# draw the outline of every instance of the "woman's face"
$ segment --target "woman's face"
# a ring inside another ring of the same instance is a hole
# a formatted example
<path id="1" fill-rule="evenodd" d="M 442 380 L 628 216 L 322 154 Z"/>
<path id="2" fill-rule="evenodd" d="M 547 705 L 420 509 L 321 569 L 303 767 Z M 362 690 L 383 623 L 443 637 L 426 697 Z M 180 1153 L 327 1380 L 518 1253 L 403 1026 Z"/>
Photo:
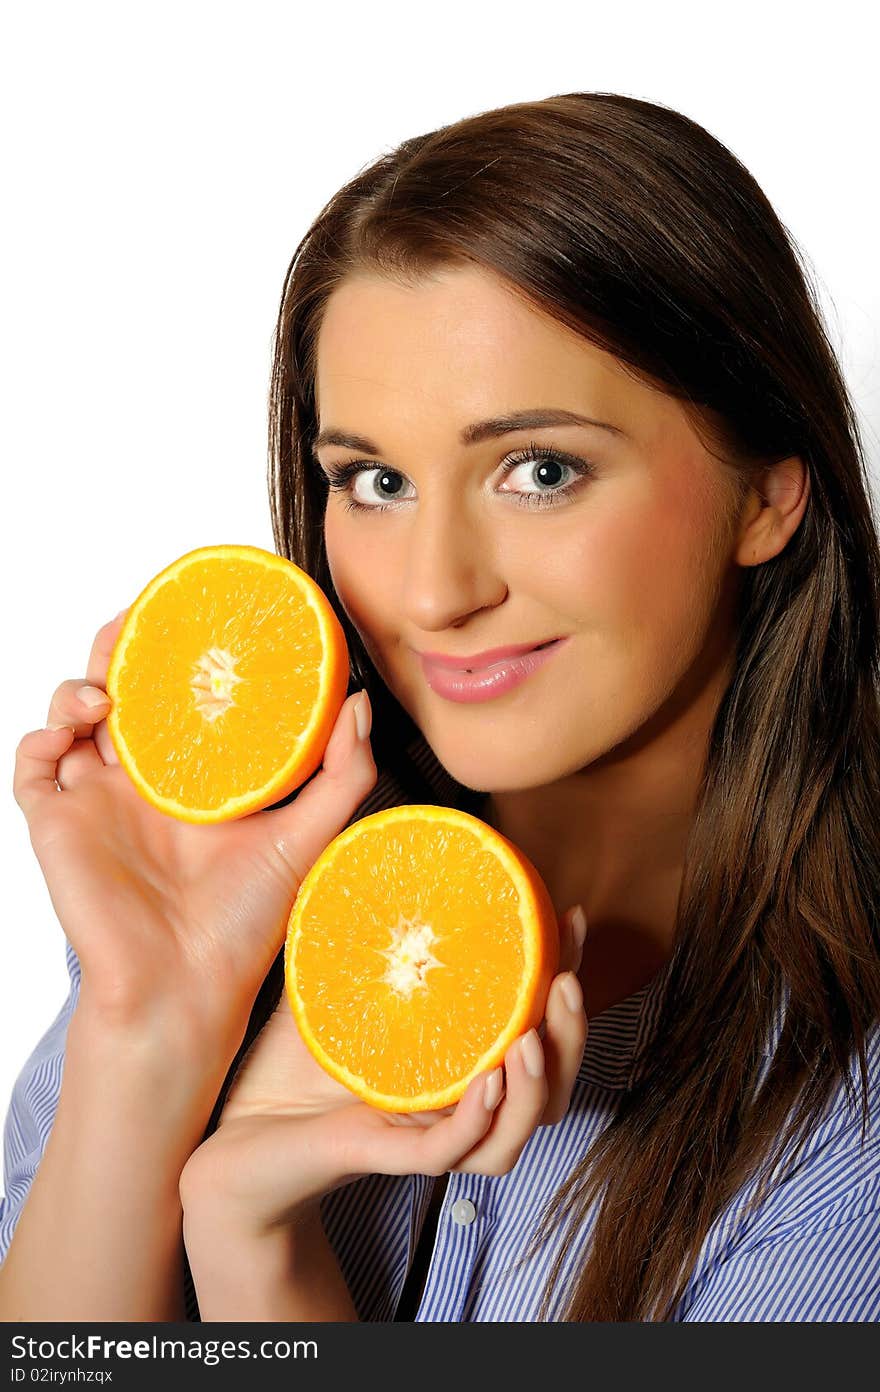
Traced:
<path id="1" fill-rule="evenodd" d="M 731 653 L 731 488 L 674 400 L 632 379 L 615 360 L 525 303 L 492 274 L 471 268 L 447 270 L 411 287 L 370 275 L 345 280 L 330 297 L 319 335 L 317 365 L 318 432 L 335 431 L 369 440 L 368 449 L 323 443 L 315 451 L 323 469 L 366 458 L 372 466 L 329 495 L 325 521 L 326 548 L 335 590 L 379 672 L 448 771 L 464 785 L 483 790 L 526 789 L 555 782 L 609 754 L 668 708 L 680 708 L 718 679 Z M 427 681 L 418 653 L 428 651 L 461 657 L 507 645 L 536 644 L 567 638 L 526 680 L 486 701 L 464 703 L 439 695 Z M 532 426 L 463 443 L 461 434 L 476 424 L 516 412 L 570 411 L 616 428 L 570 423 Z M 559 460 L 527 459 L 506 472 L 505 463 L 532 443 L 559 452 Z"/>

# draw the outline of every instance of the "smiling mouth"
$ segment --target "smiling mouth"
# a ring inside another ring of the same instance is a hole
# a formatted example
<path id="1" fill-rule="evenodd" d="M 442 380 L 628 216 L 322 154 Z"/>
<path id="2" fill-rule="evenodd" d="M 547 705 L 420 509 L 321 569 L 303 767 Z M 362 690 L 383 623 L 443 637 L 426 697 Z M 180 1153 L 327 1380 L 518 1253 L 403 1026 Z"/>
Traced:
<path id="1" fill-rule="evenodd" d="M 511 657 L 507 657 L 480 669 L 461 669 L 467 674 L 473 674 L 477 671 L 488 671 L 495 667 L 514 661 L 518 660 L 528 655 L 528 653 L 520 653 L 517 658 Z M 540 651 L 559 642 L 558 638 L 539 645 L 533 649 L 528 652 Z"/>

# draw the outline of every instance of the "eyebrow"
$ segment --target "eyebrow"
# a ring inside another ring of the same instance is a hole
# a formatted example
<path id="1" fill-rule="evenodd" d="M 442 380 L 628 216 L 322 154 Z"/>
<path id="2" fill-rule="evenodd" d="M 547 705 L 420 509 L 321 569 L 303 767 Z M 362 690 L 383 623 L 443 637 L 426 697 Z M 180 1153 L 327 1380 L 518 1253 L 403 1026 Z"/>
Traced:
<path id="1" fill-rule="evenodd" d="M 595 427 L 628 439 L 626 432 L 620 427 L 561 408 L 521 410 L 472 424 L 462 429 L 459 437 L 463 446 L 471 445 L 523 429 L 534 429 L 546 426 L 574 424 Z M 337 428 L 329 427 L 319 433 L 312 448 L 314 454 L 322 445 L 335 445 L 372 454 L 381 454 L 381 448 L 368 438 Z"/>

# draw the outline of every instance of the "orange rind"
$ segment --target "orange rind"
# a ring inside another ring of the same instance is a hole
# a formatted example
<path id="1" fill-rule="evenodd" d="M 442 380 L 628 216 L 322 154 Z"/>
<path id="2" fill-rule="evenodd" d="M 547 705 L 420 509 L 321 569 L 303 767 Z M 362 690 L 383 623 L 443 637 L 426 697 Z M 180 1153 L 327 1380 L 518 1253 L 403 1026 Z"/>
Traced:
<path id="1" fill-rule="evenodd" d="M 145 586 L 128 610 L 108 665 L 107 691 L 112 703 L 106 726 L 120 762 L 141 795 L 157 809 L 184 822 L 213 823 L 236 819 L 284 799 L 318 770 L 349 683 L 349 657 L 344 633 L 331 605 L 316 582 L 292 562 L 260 548 L 243 545 L 220 545 L 194 549 L 168 565 Z"/>
<path id="2" fill-rule="evenodd" d="M 501 1064 L 512 1041 L 541 1022 L 560 953 L 558 918 L 545 884 L 529 859 L 503 835 L 473 815 L 449 807 L 415 804 L 382 810 L 352 823 L 328 845 L 302 880 L 289 920 L 284 953 L 285 989 L 301 1038 L 324 1070 L 366 1102 L 383 1111 L 408 1112 L 441 1109 L 458 1101 L 474 1077 Z"/>

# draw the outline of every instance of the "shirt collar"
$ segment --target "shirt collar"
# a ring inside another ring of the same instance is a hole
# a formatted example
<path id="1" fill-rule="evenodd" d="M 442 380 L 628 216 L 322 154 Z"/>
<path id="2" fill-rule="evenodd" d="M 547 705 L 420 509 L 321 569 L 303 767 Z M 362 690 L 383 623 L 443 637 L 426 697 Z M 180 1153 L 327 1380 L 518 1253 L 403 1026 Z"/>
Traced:
<path id="1" fill-rule="evenodd" d="M 577 1077 L 582 1082 L 617 1091 L 630 1088 L 634 1081 L 635 1066 L 642 1051 L 654 1033 L 671 967 L 671 959 L 641 989 L 590 1020 L 586 1045 Z M 759 1084 L 770 1066 L 781 1036 L 790 995 L 790 986 L 784 980 L 777 1006 L 772 1017 L 761 1053 L 763 1063 L 759 1078 Z"/>
<path id="2" fill-rule="evenodd" d="M 615 1091 L 627 1090 L 632 1084 L 633 1070 L 637 1055 L 650 1035 L 662 1002 L 663 990 L 670 966 L 666 964 L 639 990 L 589 1020 L 587 1040 L 577 1077 L 581 1082 Z"/>

